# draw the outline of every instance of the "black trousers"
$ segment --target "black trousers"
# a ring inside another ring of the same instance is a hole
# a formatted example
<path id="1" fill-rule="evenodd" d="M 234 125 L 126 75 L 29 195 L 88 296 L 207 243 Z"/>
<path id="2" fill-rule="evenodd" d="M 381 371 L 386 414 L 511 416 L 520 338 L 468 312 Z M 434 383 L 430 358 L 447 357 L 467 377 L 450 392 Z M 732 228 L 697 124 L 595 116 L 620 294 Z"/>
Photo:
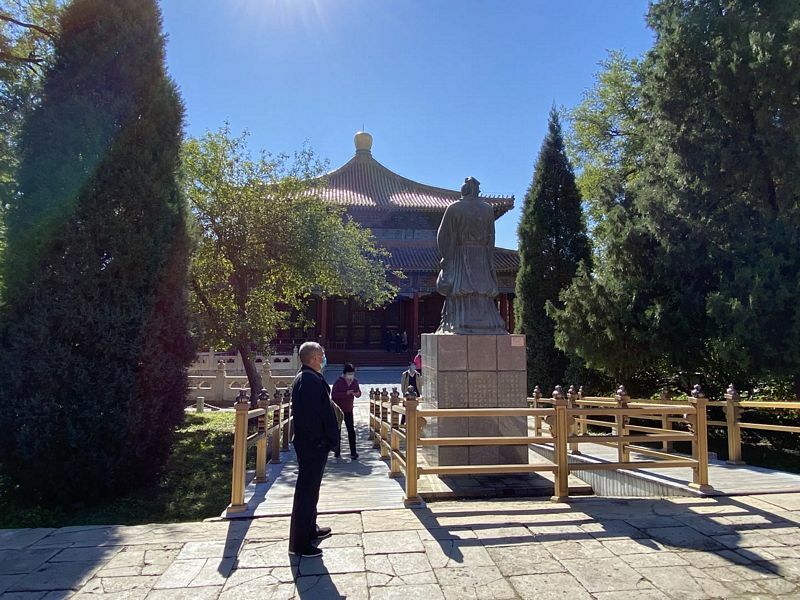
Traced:
<path id="1" fill-rule="evenodd" d="M 316 535 L 316 528 L 317 506 L 322 478 L 327 460 L 328 450 L 315 448 L 296 443 L 294 444 L 299 466 L 299 472 L 295 489 L 290 525 L 289 544 L 289 550 L 295 552 L 301 552 L 308 549 Z"/>
<path id="2" fill-rule="evenodd" d="M 343 419 L 347 432 L 351 455 L 356 455 L 356 433 L 354 427 L 354 414 L 352 411 L 348 412 L 343 412 Z M 340 445 L 336 454 L 338 457 L 341 453 L 341 435 L 340 437 Z"/>

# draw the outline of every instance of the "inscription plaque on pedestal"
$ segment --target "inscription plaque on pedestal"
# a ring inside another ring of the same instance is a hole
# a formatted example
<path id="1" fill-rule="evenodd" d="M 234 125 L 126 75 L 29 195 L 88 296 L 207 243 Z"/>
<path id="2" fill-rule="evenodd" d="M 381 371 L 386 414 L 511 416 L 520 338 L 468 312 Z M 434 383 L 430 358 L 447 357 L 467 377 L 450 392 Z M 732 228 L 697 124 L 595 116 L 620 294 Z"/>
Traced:
<path id="1" fill-rule="evenodd" d="M 525 338 L 521 335 L 480 335 L 422 334 L 423 373 L 427 388 L 424 394 L 430 405 L 441 409 L 454 408 L 526 408 L 526 377 Z M 527 419 L 523 417 L 471 417 L 467 418 L 438 418 L 436 433 L 437 437 L 472 437 L 527 436 Z M 528 446 L 447 446 L 438 448 L 438 461 L 441 466 L 464 464 L 496 464 L 500 463 L 523 464 L 528 462 Z"/>

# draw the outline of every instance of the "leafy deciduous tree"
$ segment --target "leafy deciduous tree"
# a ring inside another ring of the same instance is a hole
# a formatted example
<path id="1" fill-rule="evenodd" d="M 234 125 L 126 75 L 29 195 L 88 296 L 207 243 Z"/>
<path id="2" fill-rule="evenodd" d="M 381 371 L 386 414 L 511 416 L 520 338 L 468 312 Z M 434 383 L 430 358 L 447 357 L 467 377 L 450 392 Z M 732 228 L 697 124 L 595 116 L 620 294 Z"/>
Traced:
<path id="1" fill-rule="evenodd" d="M 386 253 L 374 245 L 370 233 L 342 214 L 341 210 L 322 200 L 317 192 L 324 182 L 321 165 L 310 150 L 304 149 L 293 157 L 262 154 L 255 158 L 247 151 L 246 134 L 234 137 L 227 126 L 220 130 L 187 142 L 184 149 L 185 187 L 198 226 L 197 241 L 191 268 L 192 301 L 200 339 L 210 346 L 234 347 L 241 355 L 251 389 L 261 390 L 262 383 L 252 357 L 253 347 L 264 347 L 287 322 L 290 308 L 301 309 L 311 293 L 355 297 L 368 305 L 379 305 L 394 297 L 397 288 L 387 282 Z"/>

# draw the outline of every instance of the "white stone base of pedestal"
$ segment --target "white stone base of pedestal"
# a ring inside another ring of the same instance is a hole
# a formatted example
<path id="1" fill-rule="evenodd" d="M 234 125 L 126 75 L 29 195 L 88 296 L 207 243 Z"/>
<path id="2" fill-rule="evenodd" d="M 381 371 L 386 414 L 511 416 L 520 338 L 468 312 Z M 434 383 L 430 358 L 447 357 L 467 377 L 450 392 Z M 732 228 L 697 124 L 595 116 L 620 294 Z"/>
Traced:
<path id="1" fill-rule="evenodd" d="M 429 405 L 440 409 L 457 408 L 521 408 L 527 407 L 525 335 L 478 335 L 422 334 L 422 351 L 424 387 L 422 394 Z M 437 437 L 527 436 L 527 419 L 523 417 L 476 417 L 472 418 L 438 418 L 436 432 Z M 528 462 L 528 446 L 499 446 L 441 446 L 438 451 L 438 465 L 523 464 Z"/>

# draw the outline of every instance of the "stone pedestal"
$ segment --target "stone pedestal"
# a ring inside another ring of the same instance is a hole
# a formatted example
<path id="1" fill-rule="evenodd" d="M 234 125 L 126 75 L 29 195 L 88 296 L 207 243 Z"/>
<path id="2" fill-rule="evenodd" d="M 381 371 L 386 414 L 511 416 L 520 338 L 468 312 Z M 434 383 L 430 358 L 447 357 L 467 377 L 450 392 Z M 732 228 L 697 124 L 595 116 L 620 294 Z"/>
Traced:
<path id="1" fill-rule="evenodd" d="M 441 409 L 456 408 L 526 408 L 526 359 L 524 335 L 478 335 L 422 334 L 422 349 L 424 387 L 422 394 L 431 406 Z M 438 418 L 437 437 L 520 436 L 527 435 L 527 419 L 523 417 L 478 417 L 474 418 Z M 501 463 L 528 464 L 528 446 L 447 446 L 438 448 L 438 465 L 497 464 Z"/>

